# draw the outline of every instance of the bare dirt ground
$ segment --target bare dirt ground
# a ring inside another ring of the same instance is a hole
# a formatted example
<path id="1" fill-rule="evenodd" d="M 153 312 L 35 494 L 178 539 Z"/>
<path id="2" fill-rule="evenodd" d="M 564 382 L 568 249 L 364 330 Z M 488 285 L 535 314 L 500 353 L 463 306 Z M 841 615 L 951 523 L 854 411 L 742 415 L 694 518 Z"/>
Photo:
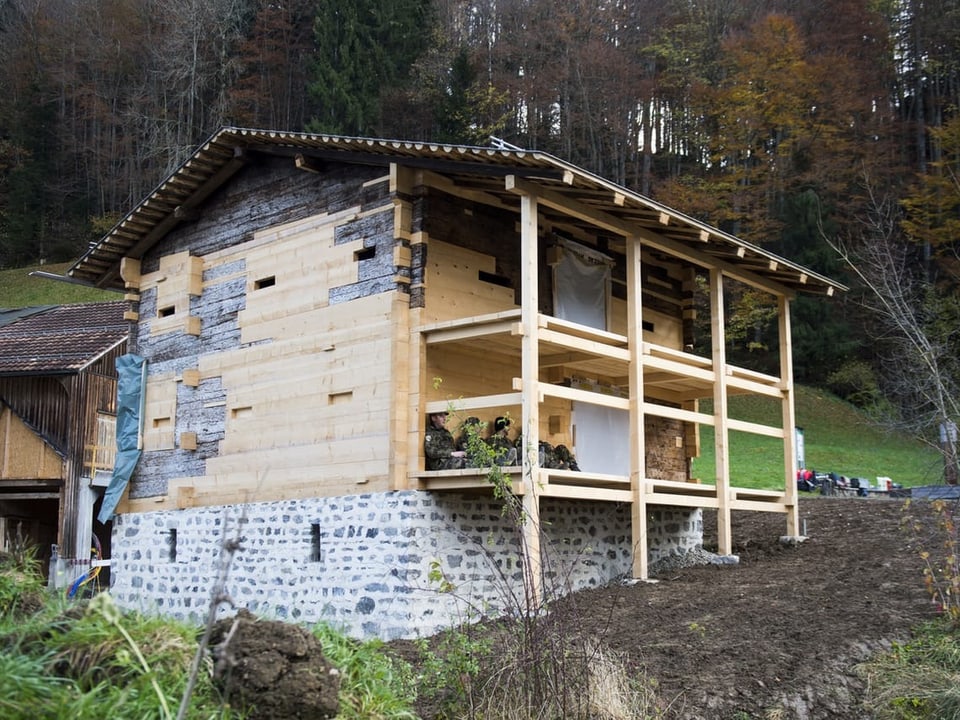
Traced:
<path id="1" fill-rule="evenodd" d="M 596 609 L 583 619 L 589 631 L 626 656 L 633 668 L 657 679 L 663 698 L 672 701 L 670 718 L 807 718 L 811 720 L 871 717 L 862 707 L 864 683 L 853 668 L 874 652 L 889 647 L 892 641 L 908 639 L 911 627 L 934 616 L 934 607 L 924 587 L 916 534 L 900 528 L 906 513 L 902 499 L 815 498 L 801 502 L 801 518 L 805 521 L 807 541 L 791 547 L 778 540 L 785 527 L 783 516 L 764 513 L 734 513 L 733 540 L 738 566 L 698 566 L 663 574 L 657 583 L 605 588 L 577 595 L 578 605 Z M 705 548 L 716 541 L 714 514 L 705 512 Z M 930 505 L 912 502 L 911 515 Z"/>
<path id="2" fill-rule="evenodd" d="M 916 534 L 900 529 L 906 513 L 903 500 L 871 498 L 813 498 L 802 500 L 801 515 L 808 539 L 792 546 L 779 542 L 786 528 L 784 516 L 764 513 L 734 513 L 734 553 L 739 556 L 739 564 L 689 567 L 662 573 L 654 583 L 620 584 L 574 594 L 560 610 L 580 624 L 577 630 L 599 640 L 623 657 L 631 674 L 655 679 L 669 720 L 814 720 L 871 718 L 863 703 L 865 683 L 854 668 L 873 654 L 909 637 L 911 628 L 934 615 L 935 609 L 924 588 Z M 704 548 L 716 549 L 715 515 L 705 512 Z M 387 648 L 410 660 L 415 657 L 410 643 L 391 643 Z M 256 718 L 291 717 L 262 705 Z M 417 708 L 424 720 L 435 718 L 435 709 L 426 702 Z M 914 501 L 910 513 L 929 507 L 929 501 Z"/>

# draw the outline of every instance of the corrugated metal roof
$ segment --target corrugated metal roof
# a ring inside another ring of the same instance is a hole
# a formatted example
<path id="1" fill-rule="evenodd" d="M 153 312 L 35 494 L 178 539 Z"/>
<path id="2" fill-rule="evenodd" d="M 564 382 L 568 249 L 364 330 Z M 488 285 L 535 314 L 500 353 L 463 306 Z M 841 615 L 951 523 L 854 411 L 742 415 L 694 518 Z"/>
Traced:
<path id="1" fill-rule="evenodd" d="M 688 250 L 726 269 L 736 269 L 793 292 L 831 294 L 846 287 L 830 279 L 546 153 L 514 149 L 464 146 L 224 127 L 214 135 L 88 251 L 66 273 L 74 280 L 103 288 L 123 289 L 119 261 L 124 257 L 140 258 L 173 227 L 194 215 L 194 210 L 256 154 L 288 156 L 302 166 L 331 161 L 388 166 L 393 163 L 432 171 L 447 178 L 458 189 L 484 201 L 519 213 L 519 196 L 506 183 L 510 175 L 538 194 L 540 211 L 558 225 L 578 225 L 593 230 L 599 226 L 614 234 L 638 236 L 654 248 L 657 244 L 668 253 L 682 255 Z"/>
<path id="2" fill-rule="evenodd" d="M 129 331 L 129 322 L 123 319 L 126 302 L 111 302 L 53 306 L 31 313 L 0 327 L 0 375 L 72 374 L 81 370 L 126 339 Z"/>

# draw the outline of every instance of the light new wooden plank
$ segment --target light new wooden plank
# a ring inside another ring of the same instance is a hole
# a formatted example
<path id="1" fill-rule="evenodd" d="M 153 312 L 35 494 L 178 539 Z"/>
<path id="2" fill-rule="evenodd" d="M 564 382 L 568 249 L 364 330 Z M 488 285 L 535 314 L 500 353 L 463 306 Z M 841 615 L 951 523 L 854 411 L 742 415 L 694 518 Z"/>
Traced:
<path id="1" fill-rule="evenodd" d="M 646 402 L 642 405 L 644 414 L 653 415 L 672 419 L 709 425 L 714 425 L 715 421 L 715 417 L 707 414 L 682 408 L 671 407 L 654 403 Z"/>
<path id="2" fill-rule="evenodd" d="M 562 345 L 568 348 L 588 353 L 592 355 L 609 358 L 627 363 L 630 359 L 630 353 L 625 347 L 621 347 L 602 342 L 585 339 L 548 329 L 541 329 L 540 334 L 541 341 Z"/>
<path id="3" fill-rule="evenodd" d="M 630 402 L 628 398 L 617 397 L 610 395 L 557 385 L 553 385 L 545 383 L 535 383 L 542 396 L 560 398 L 571 401 L 580 401 L 601 406 L 624 410 L 629 410 Z"/>
<path id="4" fill-rule="evenodd" d="M 645 496 L 645 501 L 647 505 L 659 505 L 681 507 L 708 508 L 719 508 L 720 502 L 717 497 L 673 494 L 657 492 L 649 493 Z"/>
<path id="5" fill-rule="evenodd" d="M 628 489 L 615 489 L 583 486 L 559 485 L 548 483 L 538 488 L 538 494 L 545 497 L 554 497 L 574 499 L 628 503 L 633 501 L 632 491 Z"/>
<path id="6" fill-rule="evenodd" d="M 428 415 L 432 413 L 447 411 L 452 407 L 459 412 L 493 408 L 502 408 L 508 406 L 519 407 L 521 402 L 521 394 L 516 392 L 502 394 L 460 398 L 453 400 L 440 400 L 428 402 L 425 407 L 425 413 Z"/>
<path id="7" fill-rule="evenodd" d="M 738 431 L 780 439 L 784 438 L 784 433 L 783 429 L 763 425 L 755 423 L 728 418 L 727 423 L 728 429 Z"/>
<path id="8" fill-rule="evenodd" d="M 255 487 L 258 481 L 258 472 L 265 475 L 267 483 L 272 486 L 301 482 L 323 482 L 330 478 L 337 480 L 348 479 L 355 492 L 357 483 L 364 484 L 376 476 L 386 477 L 388 470 L 388 459 L 385 452 L 377 453 L 354 442 L 353 447 L 363 452 L 353 456 L 340 453 L 295 453 L 300 448 L 276 449 L 272 451 L 250 452 L 217 459 L 223 461 L 212 464 L 208 461 L 208 473 L 204 485 L 235 485 Z M 284 456 L 287 452 L 294 454 L 300 459 L 299 464 L 286 460 Z M 309 451 L 314 448 L 302 448 Z"/>
<path id="9" fill-rule="evenodd" d="M 751 511 L 785 513 L 790 512 L 790 506 L 785 503 L 768 502 L 734 499 L 729 501 L 730 510 Z"/>

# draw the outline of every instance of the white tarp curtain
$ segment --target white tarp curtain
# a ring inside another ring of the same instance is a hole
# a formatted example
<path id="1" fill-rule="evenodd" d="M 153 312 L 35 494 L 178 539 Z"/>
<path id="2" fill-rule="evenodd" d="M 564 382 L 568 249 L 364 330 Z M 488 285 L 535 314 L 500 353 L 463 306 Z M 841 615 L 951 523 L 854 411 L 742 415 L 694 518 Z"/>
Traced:
<path id="1" fill-rule="evenodd" d="M 607 330 L 606 308 L 610 274 L 610 264 L 597 257 L 596 253 L 586 248 L 581 248 L 573 243 L 564 243 L 560 261 L 555 266 L 554 287 L 557 289 L 555 293 L 555 315 L 560 318 L 598 329 Z"/>
<path id="2" fill-rule="evenodd" d="M 564 241 L 560 260 L 554 267 L 554 313 L 559 318 L 603 330 L 607 330 L 607 299 L 609 295 L 611 260 L 588 248 Z M 575 401 L 573 405 L 573 421 L 576 428 L 575 454 L 581 471 L 627 475 L 630 469 L 629 444 L 629 415 L 626 411 Z"/>

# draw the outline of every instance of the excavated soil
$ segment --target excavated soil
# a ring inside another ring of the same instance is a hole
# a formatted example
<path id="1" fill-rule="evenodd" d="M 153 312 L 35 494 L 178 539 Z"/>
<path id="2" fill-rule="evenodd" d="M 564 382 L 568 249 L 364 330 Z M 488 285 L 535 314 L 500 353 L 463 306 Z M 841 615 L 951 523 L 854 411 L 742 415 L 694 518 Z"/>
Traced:
<path id="1" fill-rule="evenodd" d="M 912 627 L 935 616 L 935 608 L 924 588 L 917 533 L 903 530 L 904 501 L 895 499 L 814 497 L 801 501 L 801 516 L 807 539 L 799 544 L 783 544 L 784 516 L 764 513 L 733 513 L 733 543 L 738 565 L 696 565 L 662 572 L 653 583 L 619 584 L 574 594 L 557 607 L 571 630 L 596 639 L 621 655 L 631 674 L 655 679 L 667 720 L 771 718 L 812 720 L 869 718 L 863 704 L 865 683 L 854 668 L 872 654 L 908 638 Z M 411 642 L 388 643 L 387 650 L 412 661 L 418 656 Z M 716 549 L 716 532 L 712 513 L 705 513 L 705 549 Z M 925 528 L 933 528 L 928 501 L 914 501 L 908 513 L 924 515 Z M 424 720 L 438 717 L 437 705 L 425 699 L 417 709 Z M 258 718 L 288 717 L 261 705 Z M 246 673 L 257 678 L 254 655 L 247 655 Z"/>
<path id="2" fill-rule="evenodd" d="M 864 682 L 853 668 L 872 654 L 908 637 L 912 627 L 935 616 L 935 609 L 924 587 L 917 532 L 903 528 L 905 515 L 922 514 L 929 529 L 929 502 L 913 501 L 907 511 L 901 499 L 817 498 L 800 503 L 807 539 L 798 545 L 784 545 L 780 540 L 785 524 L 782 516 L 763 513 L 733 513 L 733 545 L 739 564 L 690 567 L 662 574 L 656 583 L 621 587 L 613 586 L 577 594 L 576 606 L 592 610 L 582 614 L 584 629 L 626 656 L 635 670 L 656 678 L 663 698 L 670 702 L 669 717 L 682 719 L 756 717 L 824 719 L 871 717 L 863 709 Z M 705 547 L 716 540 L 715 527 L 705 528 Z M 705 512 L 705 525 L 715 515 Z"/>

